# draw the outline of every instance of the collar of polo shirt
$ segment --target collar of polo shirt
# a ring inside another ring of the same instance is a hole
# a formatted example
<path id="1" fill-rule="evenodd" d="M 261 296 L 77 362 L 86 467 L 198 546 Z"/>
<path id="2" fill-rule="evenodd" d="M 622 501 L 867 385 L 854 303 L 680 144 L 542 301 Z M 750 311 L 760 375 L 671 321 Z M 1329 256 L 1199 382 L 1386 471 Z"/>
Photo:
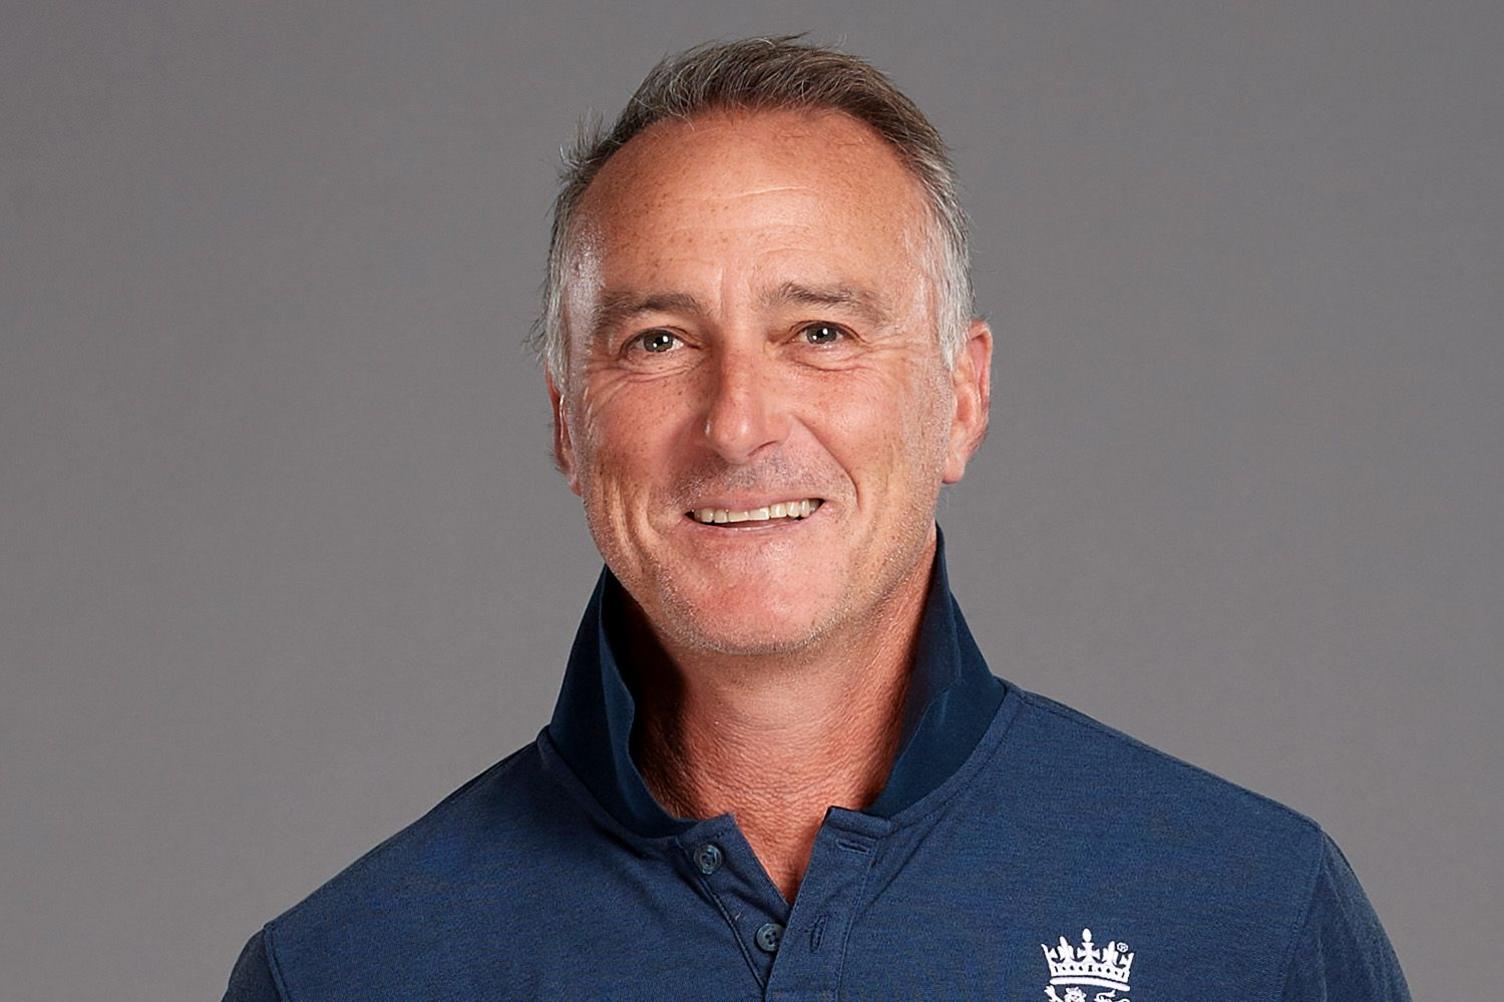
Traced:
<path id="1" fill-rule="evenodd" d="M 937 543 L 902 722 L 898 755 L 882 792 L 862 813 L 888 819 L 936 788 L 963 763 L 988 727 L 1005 695 L 1006 685 L 991 674 L 950 591 L 944 555 L 944 536 L 937 525 Z M 667 814 L 650 792 L 629 752 L 636 700 L 621 669 L 609 624 L 623 601 L 623 587 L 608 568 L 603 568 L 574 642 L 560 695 L 546 733 L 559 755 L 604 808 L 624 829 L 651 838 L 681 834 L 700 822 Z"/>

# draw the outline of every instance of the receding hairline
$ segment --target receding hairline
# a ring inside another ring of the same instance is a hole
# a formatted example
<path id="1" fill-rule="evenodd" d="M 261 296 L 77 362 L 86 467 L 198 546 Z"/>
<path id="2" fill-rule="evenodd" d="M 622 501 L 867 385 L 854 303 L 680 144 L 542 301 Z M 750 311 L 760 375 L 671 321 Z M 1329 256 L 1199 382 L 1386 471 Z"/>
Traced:
<path id="1" fill-rule="evenodd" d="M 665 134 L 675 132 L 693 133 L 707 126 L 714 128 L 729 127 L 759 119 L 784 118 L 804 122 L 812 131 L 823 122 L 836 122 L 850 129 L 845 143 L 869 149 L 888 162 L 896 177 L 901 176 L 919 215 L 927 218 L 933 215 L 922 181 L 904 160 L 901 150 L 868 123 L 842 109 L 823 107 L 763 107 L 717 106 L 686 116 L 665 118 L 654 122 L 630 138 L 599 164 L 577 196 L 569 220 L 571 227 L 563 236 L 574 239 L 585 226 L 596 201 L 619 182 L 617 175 L 629 169 L 650 143 L 665 141 Z"/>

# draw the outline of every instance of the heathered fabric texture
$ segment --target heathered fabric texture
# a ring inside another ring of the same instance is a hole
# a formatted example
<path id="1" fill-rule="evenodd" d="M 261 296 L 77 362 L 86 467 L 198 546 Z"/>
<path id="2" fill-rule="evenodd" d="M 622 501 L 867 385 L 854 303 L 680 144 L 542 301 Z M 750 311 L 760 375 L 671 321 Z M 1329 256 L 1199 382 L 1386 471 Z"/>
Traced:
<path id="1" fill-rule="evenodd" d="M 883 793 L 866 811 L 829 808 L 792 908 L 774 887 L 729 814 L 705 820 L 673 819 L 653 800 L 628 752 L 635 699 L 610 642 L 621 586 L 604 570 L 581 625 L 553 720 L 533 741 L 474 779 L 253 936 L 236 964 L 225 999 L 237 1002 L 553 999 L 859 1000 L 912 999 L 1181 1002 L 1205 996 L 1259 1002 L 1409 1000 L 1403 976 L 1378 920 L 1340 851 L 1311 819 L 1144 745 L 1080 713 L 991 676 L 949 592 L 941 539 L 933 571 L 897 760 Z"/>

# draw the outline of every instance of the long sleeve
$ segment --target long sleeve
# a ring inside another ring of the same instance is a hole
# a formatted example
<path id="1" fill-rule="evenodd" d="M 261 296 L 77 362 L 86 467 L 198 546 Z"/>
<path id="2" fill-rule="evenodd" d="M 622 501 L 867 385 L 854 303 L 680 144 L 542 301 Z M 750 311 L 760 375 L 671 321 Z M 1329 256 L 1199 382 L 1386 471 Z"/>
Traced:
<path id="1" fill-rule="evenodd" d="M 284 1002 L 273 978 L 266 950 L 264 932 L 259 931 L 246 943 L 231 973 L 227 990 L 222 1002 Z"/>
<path id="2" fill-rule="evenodd" d="M 1282 1002 L 1410 1002 L 1410 993 L 1395 953 L 1369 901 L 1339 846 L 1323 833 L 1323 854 L 1311 901 L 1287 973 Z"/>

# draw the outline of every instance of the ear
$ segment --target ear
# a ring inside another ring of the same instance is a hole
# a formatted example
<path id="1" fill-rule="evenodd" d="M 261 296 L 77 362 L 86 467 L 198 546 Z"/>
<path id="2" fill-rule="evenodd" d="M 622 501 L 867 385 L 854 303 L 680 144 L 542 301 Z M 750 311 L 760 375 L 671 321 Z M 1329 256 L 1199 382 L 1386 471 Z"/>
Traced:
<path id="1" fill-rule="evenodd" d="M 582 494 L 575 466 L 574 452 L 567 417 L 567 409 L 551 375 L 546 374 L 545 378 L 551 405 L 552 417 L 552 447 L 554 463 L 559 472 L 565 476 L 570 490 L 577 495 Z"/>
<path id="2" fill-rule="evenodd" d="M 960 481 L 964 475 L 967 463 L 980 445 L 987 431 L 990 402 L 990 367 L 993 345 L 992 331 L 985 321 L 979 318 L 969 324 L 965 341 L 958 353 L 951 375 L 955 404 L 942 483 L 952 484 Z"/>

